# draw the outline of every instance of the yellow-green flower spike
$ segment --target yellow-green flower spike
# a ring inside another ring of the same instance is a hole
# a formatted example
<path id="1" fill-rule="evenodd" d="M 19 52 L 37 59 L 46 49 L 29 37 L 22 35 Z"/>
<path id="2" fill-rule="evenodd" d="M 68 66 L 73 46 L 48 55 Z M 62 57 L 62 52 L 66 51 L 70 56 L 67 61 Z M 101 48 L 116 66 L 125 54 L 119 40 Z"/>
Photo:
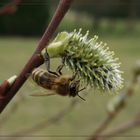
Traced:
<path id="1" fill-rule="evenodd" d="M 77 78 L 79 78 L 83 81 L 85 85 L 90 85 L 91 87 L 95 87 L 102 90 L 111 90 L 115 91 L 121 88 L 123 79 L 122 80 L 121 73 L 122 73 L 119 69 L 120 63 L 117 62 L 118 59 L 114 58 L 114 52 L 109 51 L 109 49 L 110 48 L 106 47 L 106 44 L 102 42 L 98 42 L 98 36 L 94 36 L 93 38 L 89 39 L 88 37 L 89 31 L 87 31 L 85 35 L 82 35 L 81 30 L 81 29 L 78 31 L 74 30 L 74 31 L 70 33 L 64 32 L 59 33 L 56 37 L 42 52 L 43 56 L 47 51 L 50 57 L 50 58 L 55 57 L 66 57 L 65 65 L 69 68 L 74 72 L 77 72 Z"/>

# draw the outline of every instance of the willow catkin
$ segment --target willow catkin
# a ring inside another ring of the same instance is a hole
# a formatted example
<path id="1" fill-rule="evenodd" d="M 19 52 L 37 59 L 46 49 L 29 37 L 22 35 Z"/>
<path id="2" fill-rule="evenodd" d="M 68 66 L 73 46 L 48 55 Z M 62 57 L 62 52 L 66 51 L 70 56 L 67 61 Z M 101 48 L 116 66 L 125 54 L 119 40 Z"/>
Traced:
<path id="1" fill-rule="evenodd" d="M 89 39 L 88 36 L 89 32 L 87 31 L 85 35 L 81 34 L 81 29 L 78 31 L 74 30 L 74 31 L 70 33 L 64 32 L 59 33 L 53 41 L 42 51 L 42 53 L 43 57 L 46 52 L 49 54 L 50 58 L 57 57 L 65 57 L 65 65 L 75 73 L 75 71 L 77 75 L 76 77 L 81 79 L 84 83 L 86 85 L 100 89 L 104 91 L 109 91 L 111 90 L 116 91 L 122 87 L 122 83 L 123 79 L 122 80 L 121 73 L 123 73 L 119 70 L 120 64 L 120 63 L 116 62 L 119 60 L 116 58 L 114 58 L 114 52 L 110 51 L 108 47 L 106 47 L 106 44 L 102 42 L 98 42 L 98 37 L 95 35 L 93 38 Z"/>

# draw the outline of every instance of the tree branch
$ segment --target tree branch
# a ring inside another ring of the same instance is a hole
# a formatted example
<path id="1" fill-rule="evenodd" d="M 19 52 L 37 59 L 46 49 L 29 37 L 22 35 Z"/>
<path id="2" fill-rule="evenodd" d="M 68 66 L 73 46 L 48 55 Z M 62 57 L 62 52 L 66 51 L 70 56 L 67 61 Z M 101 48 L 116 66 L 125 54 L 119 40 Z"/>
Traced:
<path id="1" fill-rule="evenodd" d="M 5 15 L 12 14 L 16 12 L 17 8 L 17 7 L 21 2 L 23 0 L 12 0 L 11 2 L 0 8 L 0 16 Z"/>
<path id="2" fill-rule="evenodd" d="M 29 60 L 20 73 L 17 78 L 15 82 L 7 93 L 5 93 L 5 98 L 0 101 L 0 114 L 3 111 L 6 106 L 14 96 L 24 83 L 27 79 L 29 74 L 35 68 L 39 66 L 44 62 L 43 58 L 38 54 L 40 54 L 42 49 L 45 48 L 49 41 L 59 24 L 62 19 L 68 10 L 72 2 L 72 0 L 60 0 L 58 7 L 49 25 L 38 44 L 37 48 Z"/>
<path id="3" fill-rule="evenodd" d="M 120 134 L 125 132 L 129 130 L 135 128 L 133 127 L 137 127 L 140 126 L 140 111 L 136 114 L 137 115 L 133 117 L 133 118 L 126 122 L 115 128 L 104 132 L 99 138 L 99 140 L 103 140 L 108 139 L 108 138 L 114 136 L 112 137 L 117 136 L 117 134 Z"/>

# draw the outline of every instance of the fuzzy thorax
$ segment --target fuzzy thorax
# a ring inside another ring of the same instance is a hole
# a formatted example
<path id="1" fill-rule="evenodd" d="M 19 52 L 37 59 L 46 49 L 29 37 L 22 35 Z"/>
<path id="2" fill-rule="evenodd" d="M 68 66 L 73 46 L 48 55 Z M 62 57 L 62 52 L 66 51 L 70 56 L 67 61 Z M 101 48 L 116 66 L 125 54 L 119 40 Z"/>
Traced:
<path id="1" fill-rule="evenodd" d="M 88 32 L 84 35 L 81 34 L 81 29 L 77 32 L 75 29 L 74 31 L 70 33 L 64 32 L 59 33 L 56 37 L 42 52 L 43 56 L 47 51 L 51 58 L 54 57 L 61 57 L 65 56 L 66 58 L 65 65 L 75 73 L 76 71 L 77 73 L 77 78 L 80 78 L 82 82 L 83 81 L 85 85 L 90 85 L 91 87 L 95 87 L 102 90 L 111 90 L 115 91 L 121 88 L 123 79 L 122 81 L 121 73 L 122 73 L 119 69 L 120 63 L 117 62 L 118 58 L 114 58 L 114 52 L 109 51 L 109 48 L 105 46 L 107 45 L 105 43 L 97 41 L 98 37 L 96 36 L 90 39 L 88 37 L 89 32 Z"/>

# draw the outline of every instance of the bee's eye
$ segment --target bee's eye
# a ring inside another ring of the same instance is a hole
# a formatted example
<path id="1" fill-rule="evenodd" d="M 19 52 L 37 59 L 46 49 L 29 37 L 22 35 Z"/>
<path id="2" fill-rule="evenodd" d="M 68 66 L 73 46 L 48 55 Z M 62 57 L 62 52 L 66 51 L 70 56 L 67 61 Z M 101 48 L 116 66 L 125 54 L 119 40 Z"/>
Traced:
<path id="1" fill-rule="evenodd" d="M 71 86 L 70 88 L 70 92 L 76 92 L 76 87 L 75 86 Z"/>
<path id="2" fill-rule="evenodd" d="M 74 97 L 75 95 L 76 97 L 77 91 L 75 82 L 74 84 L 73 82 L 70 86 L 70 90 L 69 88 L 70 92 L 70 95 Z"/>

